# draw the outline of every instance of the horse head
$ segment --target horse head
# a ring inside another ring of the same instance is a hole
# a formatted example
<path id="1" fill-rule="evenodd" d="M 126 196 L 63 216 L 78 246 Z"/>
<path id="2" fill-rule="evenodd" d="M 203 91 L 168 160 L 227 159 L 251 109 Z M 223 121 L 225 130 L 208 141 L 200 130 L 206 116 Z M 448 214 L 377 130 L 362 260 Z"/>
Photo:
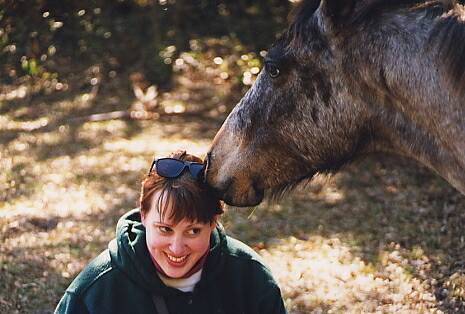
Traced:
<path id="1" fill-rule="evenodd" d="M 365 154 L 382 151 L 398 153 L 415 159 L 437 172 L 463 193 L 465 193 L 465 111 L 463 94 L 465 62 L 462 56 L 465 46 L 465 11 L 462 6 L 446 1 L 377 0 L 369 1 L 329 0 L 312 0 L 302 3 L 298 8 L 288 29 L 270 48 L 264 62 L 264 67 L 251 88 L 232 111 L 214 138 L 207 160 L 206 180 L 230 205 L 251 206 L 261 202 L 266 191 L 278 196 L 318 173 L 334 172 L 347 163 Z"/>

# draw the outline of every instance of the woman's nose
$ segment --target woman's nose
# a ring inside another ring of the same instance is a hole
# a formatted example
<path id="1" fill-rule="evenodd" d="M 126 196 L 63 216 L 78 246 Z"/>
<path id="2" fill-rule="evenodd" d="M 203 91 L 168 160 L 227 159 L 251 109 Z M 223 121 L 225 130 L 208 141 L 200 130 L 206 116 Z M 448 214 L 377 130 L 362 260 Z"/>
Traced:
<path id="1" fill-rule="evenodd" d="M 171 243 L 169 248 L 172 253 L 176 255 L 180 255 L 184 253 L 185 251 L 185 246 L 183 238 L 180 235 L 179 237 L 175 237 Z"/>

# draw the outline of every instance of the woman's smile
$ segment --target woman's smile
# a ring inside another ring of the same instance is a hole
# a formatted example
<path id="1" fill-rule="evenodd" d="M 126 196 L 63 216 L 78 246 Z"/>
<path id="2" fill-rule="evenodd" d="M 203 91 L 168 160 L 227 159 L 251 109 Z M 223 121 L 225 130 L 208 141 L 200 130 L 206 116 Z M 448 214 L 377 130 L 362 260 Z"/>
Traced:
<path id="1" fill-rule="evenodd" d="M 176 257 L 165 252 L 166 253 L 164 253 L 168 260 L 171 265 L 176 267 L 180 267 L 184 266 L 187 261 L 187 259 L 189 255 L 179 256 L 181 257 Z"/>

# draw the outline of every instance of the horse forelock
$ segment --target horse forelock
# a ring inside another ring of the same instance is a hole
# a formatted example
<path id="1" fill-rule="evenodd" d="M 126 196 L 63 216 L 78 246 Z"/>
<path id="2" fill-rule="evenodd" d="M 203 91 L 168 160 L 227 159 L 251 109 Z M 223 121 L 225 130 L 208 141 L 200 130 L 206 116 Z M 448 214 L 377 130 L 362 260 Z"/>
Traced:
<path id="1" fill-rule="evenodd" d="M 310 0 L 308 1 L 301 1 L 291 12 L 289 18 L 290 21 L 289 26 L 283 37 L 283 41 L 285 41 L 287 45 L 288 49 L 292 49 L 299 50 L 303 48 L 306 43 L 306 39 L 308 35 L 309 27 L 309 21 L 315 12 L 318 8 L 320 4 L 320 0 Z"/>

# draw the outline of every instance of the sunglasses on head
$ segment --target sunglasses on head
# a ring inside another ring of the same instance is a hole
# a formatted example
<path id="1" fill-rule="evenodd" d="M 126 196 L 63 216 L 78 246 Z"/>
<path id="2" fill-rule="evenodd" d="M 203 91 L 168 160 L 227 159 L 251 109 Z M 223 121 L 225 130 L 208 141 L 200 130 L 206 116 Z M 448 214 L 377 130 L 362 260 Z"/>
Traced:
<path id="1" fill-rule="evenodd" d="M 160 158 L 153 161 L 149 171 L 149 175 L 155 168 L 156 173 L 162 177 L 171 178 L 176 178 L 180 176 L 184 171 L 187 168 L 192 176 L 196 179 L 200 179 L 202 173 L 204 169 L 203 163 L 186 161 L 181 160 L 173 158 Z"/>

